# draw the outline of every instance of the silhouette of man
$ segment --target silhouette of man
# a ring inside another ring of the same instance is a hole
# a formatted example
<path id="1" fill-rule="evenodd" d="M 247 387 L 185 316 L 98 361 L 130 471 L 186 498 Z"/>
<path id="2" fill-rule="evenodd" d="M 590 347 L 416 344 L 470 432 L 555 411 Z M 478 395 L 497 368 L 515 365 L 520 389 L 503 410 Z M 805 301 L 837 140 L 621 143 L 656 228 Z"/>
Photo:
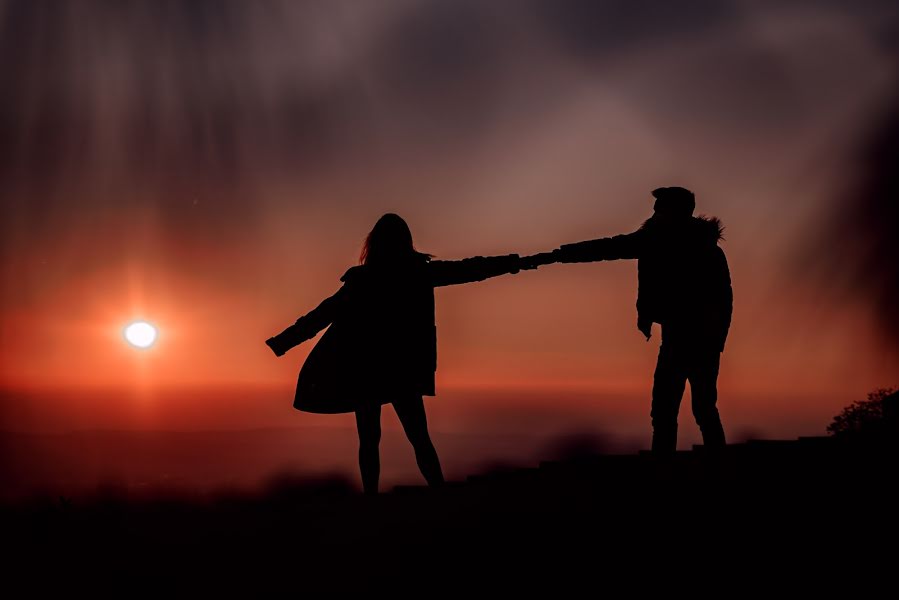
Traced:
<path id="1" fill-rule="evenodd" d="M 690 381 L 693 414 L 700 428 L 706 448 L 716 450 L 725 446 L 725 436 L 717 407 L 717 381 L 721 353 L 724 348 L 732 316 L 732 287 L 725 254 L 718 244 L 723 238 L 723 227 L 717 218 L 694 217 L 695 199 L 692 191 L 679 187 L 662 187 L 651 192 L 655 199 L 654 214 L 634 233 L 564 245 L 553 251 L 522 259 L 525 269 L 555 262 L 571 263 L 626 259 L 638 259 L 637 327 L 649 341 L 653 322 L 661 324 L 662 342 L 654 375 L 651 416 L 653 429 L 652 450 L 655 455 L 671 455 L 676 448 L 678 414 L 686 383 Z"/>

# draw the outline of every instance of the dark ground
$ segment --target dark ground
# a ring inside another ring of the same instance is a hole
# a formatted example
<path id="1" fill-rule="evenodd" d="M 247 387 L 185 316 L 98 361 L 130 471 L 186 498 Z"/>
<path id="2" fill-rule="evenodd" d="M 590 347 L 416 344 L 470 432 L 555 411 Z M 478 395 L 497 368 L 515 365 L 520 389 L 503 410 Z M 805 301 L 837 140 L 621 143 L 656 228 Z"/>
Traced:
<path id="1" fill-rule="evenodd" d="M 340 597 L 355 592 L 420 595 L 510 593 L 552 597 L 597 596 L 604 592 L 637 597 L 660 589 L 671 595 L 734 596 L 847 591 L 855 598 L 887 584 L 878 595 L 892 596 L 899 567 L 895 443 L 842 442 L 829 437 L 787 441 L 756 441 L 730 446 L 721 458 L 707 457 L 702 449 L 679 453 L 669 464 L 660 464 L 647 455 L 577 456 L 532 468 L 490 472 L 441 489 L 399 488 L 373 499 L 359 496 L 351 483 L 337 479 L 276 481 L 258 495 L 223 492 L 199 497 L 162 491 L 137 497 L 110 489 L 79 499 L 43 497 L 7 504 L 0 513 L 6 585 L 22 582 L 31 595 L 55 588 L 121 595 L 192 590 L 248 595 L 264 590 L 319 597 L 319 589 Z"/>

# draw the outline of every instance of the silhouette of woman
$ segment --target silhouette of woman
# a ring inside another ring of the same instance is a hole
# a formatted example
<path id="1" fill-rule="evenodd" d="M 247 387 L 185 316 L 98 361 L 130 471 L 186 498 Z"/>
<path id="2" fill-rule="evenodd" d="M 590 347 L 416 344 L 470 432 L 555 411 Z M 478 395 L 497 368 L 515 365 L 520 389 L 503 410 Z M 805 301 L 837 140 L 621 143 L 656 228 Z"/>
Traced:
<path id="1" fill-rule="evenodd" d="M 331 325 L 310 353 L 299 374 L 294 405 L 298 410 L 315 413 L 334 413 L 355 412 L 359 439 L 359 463 L 365 494 L 377 494 L 380 468 L 379 454 L 381 405 L 392 403 L 415 453 L 418 466 L 430 486 L 439 486 L 444 480 L 438 457 L 429 435 L 422 395 L 435 395 L 436 339 L 434 287 L 479 281 L 520 270 L 518 254 L 492 257 L 476 257 L 455 261 L 433 261 L 431 255 L 416 251 L 408 224 L 396 214 L 385 214 L 377 222 L 365 241 L 358 266 L 350 268 L 341 278 L 343 285 L 337 292 L 266 343 L 278 357 Z"/>

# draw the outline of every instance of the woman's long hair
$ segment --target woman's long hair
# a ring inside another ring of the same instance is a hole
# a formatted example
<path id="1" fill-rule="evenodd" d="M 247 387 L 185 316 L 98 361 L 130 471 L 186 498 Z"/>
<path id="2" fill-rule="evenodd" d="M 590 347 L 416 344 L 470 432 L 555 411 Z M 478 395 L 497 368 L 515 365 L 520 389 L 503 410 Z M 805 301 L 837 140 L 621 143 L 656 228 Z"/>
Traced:
<path id="1" fill-rule="evenodd" d="M 424 261 L 432 258 L 430 254 L 418 252 L 414 246 L 411 232 L 406 222 L 398 214 L 389 213 L 384 215 L 378 220 L 366 239 L 361 252 L 360 259 L 360 264 L 391 264 L 416 260 Z"/>

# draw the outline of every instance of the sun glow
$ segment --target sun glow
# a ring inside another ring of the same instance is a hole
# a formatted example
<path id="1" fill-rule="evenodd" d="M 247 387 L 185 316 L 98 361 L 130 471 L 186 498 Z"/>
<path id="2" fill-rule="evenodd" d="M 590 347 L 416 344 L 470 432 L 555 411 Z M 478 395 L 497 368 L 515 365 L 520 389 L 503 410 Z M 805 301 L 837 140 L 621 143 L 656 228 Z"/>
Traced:
<path id="1" fill-rule="evenodd" d="M 158 333 L 156 328 L 152 325 L 145 321 L 136 321 L 129 324 L 125 327 L 123 332 L 125 340 L 134 347 L 145 349 L 150 347 L 155 343 Z"/>

